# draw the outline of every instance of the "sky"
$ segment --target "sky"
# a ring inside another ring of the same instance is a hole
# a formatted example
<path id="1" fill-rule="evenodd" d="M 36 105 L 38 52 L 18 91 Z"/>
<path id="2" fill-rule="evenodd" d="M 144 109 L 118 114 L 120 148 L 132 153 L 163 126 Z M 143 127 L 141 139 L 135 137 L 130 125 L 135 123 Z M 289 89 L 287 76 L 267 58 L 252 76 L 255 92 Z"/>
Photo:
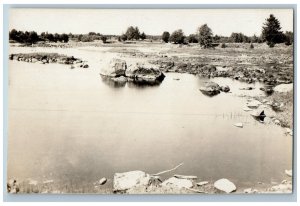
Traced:
<path id="1" fill-rule="evenodd" d="M 255 35 L 260 36 L 263 24 L 270 14 L 274 14 L 281 24 L 282 31 L 293 31 L 293 9 L 163 9 L 71 9 L 19 9 L 15 8 L 10 9 L 9 20 L 9 30 L 14 29 L 25 31 L 35 31 L 39 33 L 43 32 L 58 33 L 63 33 L 84 34 L 90 32 L 119 35 L 125 32 L 128 26 L 138 26 L 140 31 L 150 35 L 160 35 L 165 31 L 173 32 L 178 29 L 182 29 L 185 35 L 194 34 L 199 26 L 206 24 L 211 28 L 214 35 L 230 36 L 232 32 L 240 32 L 249 36 Z"/>

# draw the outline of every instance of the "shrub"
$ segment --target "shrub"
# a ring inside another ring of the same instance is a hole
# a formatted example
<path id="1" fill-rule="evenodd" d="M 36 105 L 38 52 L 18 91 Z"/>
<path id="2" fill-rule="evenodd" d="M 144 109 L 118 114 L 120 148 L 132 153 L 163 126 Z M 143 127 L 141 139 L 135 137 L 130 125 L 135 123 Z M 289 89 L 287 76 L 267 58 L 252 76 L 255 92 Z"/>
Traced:
<path id="1" fill-rule="evenodd" d="M 222 43 L 221 46 L 221 48 L 226 48 L 226 44 L 224 43 Z"/>
<path id="2" fill-rule="evenodd" d="M 187 38 L 188 43 L 198 43 L 198 40 L 195 34 L 190 34 Z"/>
<path id="3" fill-rule="evenodd" d="M 163 32 L 162 36 L 162 40 L 166 43 L 170 42 L 169 41 L 170 35 L 170 33 L 166 31 L 164 32 Z"/>
<path id="4" fill-rule="evenodd" d="M 254 49 L 254 46 L 252 42 L 250 45 L 250 49 Z"/>
<path id="5" fill-rule="evenodd" d="M 180 44 L 184 43 L 184 34 L 182 30 L 180 29 L 175 31 L 171 34 L 171 35 L 169 39 L 170 42 L 174 42 L 176 44 Z"/>

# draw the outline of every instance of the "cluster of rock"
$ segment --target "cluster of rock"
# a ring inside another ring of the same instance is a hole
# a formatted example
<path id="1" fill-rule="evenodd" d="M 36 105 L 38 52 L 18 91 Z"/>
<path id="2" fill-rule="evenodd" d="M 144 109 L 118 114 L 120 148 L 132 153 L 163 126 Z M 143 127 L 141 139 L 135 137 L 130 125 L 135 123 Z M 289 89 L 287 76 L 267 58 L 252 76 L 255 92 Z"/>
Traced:
<path id="1" fill-rule="evenodd" d="M 61 55 L 56 53 L 28 53 L 24 54 L 20 53 L 21 54 L 10 54 L 9 57 L 10 60 L 14 60 L 27 62 L 34 63 L 39 63 L 43 64 L 56 63 L 71 65 L 75 65 L 78 67 L 84 68 L 88 68 L 90 66 L 80 59 L 76 58 L 72 56 Z M 73 68 L 75 67 L 70 67 Z"/>
<path id="2" fill-rule="evenodd" d="M 230 91 L 230 90 L 229 86 L 225 85 L 227 86 L 220 86 L 216 83 L 212 82 L 207 82 L 206 84 L 199 89 L 202 93 L 209 96 L 213 96 L 219 94 L 221 91 L 226 93 Z"/>
<path id="3" fill-rule="evenodd" d="M 124 84 L 127 82 L 133 82 L 139 84 L 144 84 L 153 85 L 160 84 L 166 76 L 161 72 L 161 70 L 154 65 L 153 64 L 136 62 L 129 64 L 124 60 L 115 58 L 113 58 L 110 62 L 101 69 L 100 74 L 102 76 L 107 80 L 108 79 L 112 81 L 117 83 Z"/>
<path id="4" fill-rule="evenodd" d="M 164 181 L 161 181 L 159 176 L 154 176 L 146 173 L 142 171 L 128 171 L 130 172 L 119 173 L 115 173 L 113 181 L 113 191 L 116 193 L 139 194 L 144 193 L 186 193 L 190 192 L 197 193 L 208 193 L 205 190 L 206 185 L 212 186 L 208 181 L 203 181 L 196 183 L 197 176 L 174 175 L 174 176 L 169 178 Z M 229 193 L 236 191 L 236 186 L 231 182 L 227 179 L 220 179 L 213 184 L 212 191 L 216 192 L 220 192 Z"/>
<path id="5" fill-rule="evenodd" d="M 245 65 L 240 65 L 232 67 L 230 66 L 223 66 L 224 69 L 219 70 L 215 65 L 194 61 L 191 60 L 187 62 L 183 60 L 178 59 L 170 60 L 159 59 L 160 60 L 151 61 L 158 66 L 162 71 L 169 72 L 188 73 L 210 78 L 217 77 L 229 77 L 233 79 L 249 83 L 257 82 L 257 81 L 265 83 L 265 84 L 275 86 L 275 85 L 293 83 L 293 76 L 289 68 L 278 68 L 278 66 L 270 65 L 266 64 L 261 67 Z"/>

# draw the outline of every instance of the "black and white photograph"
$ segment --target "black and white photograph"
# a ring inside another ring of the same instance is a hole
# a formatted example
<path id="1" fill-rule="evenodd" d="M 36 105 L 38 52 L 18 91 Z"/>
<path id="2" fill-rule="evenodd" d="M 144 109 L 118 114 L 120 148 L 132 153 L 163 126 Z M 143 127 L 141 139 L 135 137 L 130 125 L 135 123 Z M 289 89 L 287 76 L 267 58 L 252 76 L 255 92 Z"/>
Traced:
<path id="1" fill-rule="evenodd" d="M 8 66 L 7 105 L 8 120 L 7 147 L 6 193 L 17 196 L 21 194 L 127 194 L 172 194 L 215 195 L 292 194 L 294 190 L 293 172 L 294 136 L 294 7 L 274 8 L 197 8 L 193 9 L 157 8 L 89 8 L 81 7 L 27 8 L 9 7 L 7 55 Z"/>

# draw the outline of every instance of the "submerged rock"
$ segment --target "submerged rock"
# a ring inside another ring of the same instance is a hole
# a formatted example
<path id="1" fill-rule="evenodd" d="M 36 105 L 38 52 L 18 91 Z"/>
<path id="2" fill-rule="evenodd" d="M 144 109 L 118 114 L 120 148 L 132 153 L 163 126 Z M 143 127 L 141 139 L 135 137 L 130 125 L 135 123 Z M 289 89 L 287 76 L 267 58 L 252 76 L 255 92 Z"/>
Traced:
<path id="1" fill-rule="evenodd" d="M 234 126 L 241 128 L 243 128 L 243 123 L 235 123 Z"/>
<path id="2" fill-rule="evenodd" d="M 174 177 L 172 177 L 164 181 L 161 185 L 164 186 L 169 186 L 173 187 L 174 186 L 180 188 L 191 188 L 193 185 L 192 181 L 187 179 L 182 179 Z"/>
<path id="3" fill-rule="evenodd" d="M 236 186 L 231 182 L 227 179 L 224 178 L 222 179 L 217 180 L 214 184 L 214 187 L 219 190 L 223 191 L 227 193 L 230 193 L 236 190 Z"/>
<path id="4" fill-rule="evenodd" d="M 226 85 L 227 86 L 221 86 L 220 90 L 227 93 L 228 92 L 230 91 L 230 87 Z"/>
<path id="5" fill-rule="evenodd" d="M 217 83 L 211 82 L 207 82 L 204 86 L 199 89 L 202 93 L 209 96 L 213 96 L 218 94 L 220 93 L 220 89 L 221 89 L 219 85 Z"/>
<path id="6" fill-rule="evenodd" d="M 115 173 L 113 183 L 113 190 L 116 191 L 125 191 L 134 187 L 141 186 L 146 186 L 149 184 L 150 176 L 150 175 L 142 171 L 129 171 L 131 172 L 119 173 Z"/>

